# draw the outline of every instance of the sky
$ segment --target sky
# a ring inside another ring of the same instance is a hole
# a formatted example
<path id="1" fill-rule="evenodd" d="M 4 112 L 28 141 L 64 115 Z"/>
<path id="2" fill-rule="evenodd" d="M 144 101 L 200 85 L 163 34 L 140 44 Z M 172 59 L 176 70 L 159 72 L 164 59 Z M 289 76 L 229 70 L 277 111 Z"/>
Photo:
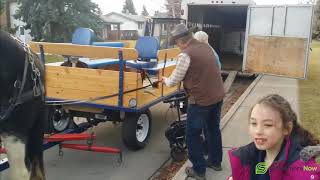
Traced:
<path id="1" fill-rule="evenodd" d="M 136 11 L 139 15 L 141 14 L 143 5 L 145 5 L 147 10 L 150 15 L 153 15 L 155 11 L 162 11 L 160 12 L 166 11 L 165 4 L 166 0 L 132 0 L 135 7 Z M 92 2 L 94 2 L 98 4 L 104 14 L 106 14 L 112 12 L 121 12 L 124 4 L 125 0 L 92 0 Z"/>
<path id="2" fill-rule="evenodd" d="M 137 13 L 141 15 L 143 5 L 145 5 L 147 10 L 151 16 L 152 15 L 153 15 L 155 11 L 165 12 L 166 10 L 165 6 L 166 0 L 132 0 L 134 4 Z M 121 12 L 124 4 L 125 0 L 91 0 L 94 2 L 98 4 L 104 14 L 106 14 L 112 12 Z M 296 4 L 302 1 L 307 1 L 305 0 L 253 0 L 258 4 Z"/>

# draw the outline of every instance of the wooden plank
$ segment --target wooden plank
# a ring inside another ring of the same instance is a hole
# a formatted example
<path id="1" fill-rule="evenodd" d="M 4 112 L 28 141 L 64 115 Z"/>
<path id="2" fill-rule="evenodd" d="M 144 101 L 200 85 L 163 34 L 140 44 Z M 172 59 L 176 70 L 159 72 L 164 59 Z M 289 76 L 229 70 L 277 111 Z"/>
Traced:
<path id="1" fill-rule="evenodd" d="M 157 55 L 158 59 L 158 61 L 166 60 L 165 59 L 167 53 L 167 60 L 171 59 L 175 59 L 178 55 L 180 53 L 180 49 L 178 48 L 170 48 L 172 49 L 167 49 L 159 50 Z"/>
<path id="2" fill-rule="evenodd" d="M 47 87 L 47 97 L 52 98 L 57 98 L 67 100 L 89 100 L 98 97 L 109 95 L 108 92 L 94 92 L 78 90 L 62 88 Z M 105 105 L 114 106 L 118 106 L 118 96 L 115 96 L 115 97 L 107 99 L 91 102 L 90 103 L 100 104 Z M 129 100 L 134 98 L 135 100 L 137 97 L 136 91 L 131 93 L 128 93 L 123 96 L 123 106 L 125 107 L 129 107 Z"/>
<path id="3" fill-rule="evenodd" d="M 77 68 L 57 66 L 46 66 L 46 84 L 47 96 L 51 98 L 74 100 L 74 99 L 85 100 L 108 95 L 115 94 L 119 92 L 119 72 L 106 70 L 94 69 Z M 124 72 L 124 91 L 132 90 L 137 88 L 138 73 L 132 72 Z M 118 96 L 110 99 L 97 101 L 96 103 L 100 104 L 116 106 L 118 105 Z M 128 103 L 131 98 L 137 98 L 137 92 L 133 92 L 124 95 L 124 106 L 128 108 Z"/>
<path id="4" fill-rule="evenodd" d="M 248 41 L 248 45 L 246 65 L 246 71 L 253 73 L 264 73 L 299 78 L 303 78 L 304 74 L 306 54 L 308 39 L 303 38 L 283 37 L 268 37 L 250 36 Z"/>
<path id="5" fill-rule="evenodd" d="M 92 58 L 94 59 L 105 58 L 119 59 L 119 50 L 123 50 L 123 59 L 126 60 L 133 60 L 137 59 L 138 55 L 137 51 L 135 49 L 131 48 L 116 48 L 108 47 L 94 46 L 82 45 L 78 45 L 67 43 L 57 43 L 37 42 L 30 42 L 30 46 L 33 51 L 40 54 L 39 45 L 43 45 L 44 47 L 44 52 L 48 54 L 53 54 L 70 56 L 74 56 Z"/>
<path id="6" fill-rule="evenodd" d="M 236 77 L 237 73 L 236 71 L 230 71 L 227 78 L 224 83 L 225 92 L 228 93 L 233 82 Z"/>
<path id="7" fill-rule="evenodd" d="M 176 91 L 177 91 L 178 87 L 179 86 L 169 87 L 164 86 L 164 92 L 163 96 L 162 95 L 161 85 L 160 84 L 159 88 L 152 88 L 141 90 L 138 91 L 138 96 L 137 94 L 138 99 L 138 103 L 137 107 L 141 107 L 150 103 L 160 98 L 163 97 L 168 96 L 170 94 Z"/>
<path id="8" fill-rule="evenodd" d="M 173 87 L 166 87 L 165 85 L 161 86 L 163 85 L 160 83 L 158 88 L 151 88 L 140 90 L 137 93 L 137 99 L 138 97 L 137 104 L 138 104 L 137 107 L 141 107 L 150 103 L 164 96 L 166 96 L 174 92 L 178 89 L 179 86 L 178 85 Z M 168 77 L 169 76 L 170 76 L 172 72 L 175 68 L 175 66 L 171 66 L 164 69 L 164 76 Z M 159 72 L 158 79 L 161 79 L 162 77 L 162 72 Z M 138 83 L 139 87 L 142 87 L 142 84 L 141 79 Z M 163 87 L 163 91 L 162 90 Z M 163 92 L 163 94 L 161 93 Z"/>
<path id="9" fill-rule="evenodd" d="M 47 97 L 52 98 L 57 98 L 67 100 L 89 100 L 94 98 L 109 95 L 111 95 L 107 92 L 93 92 L 80 90 L 61 88 L 47 87 Z M 115 96 L 115 97 L 107 99 L 91 102 L 92 103 L 105 105 L 114 106 L 118 106 L 118 96 Z M 125 107 L 129 107 L 129 100 L 133 98 L 136 98 L 136 92 L 132 92 L 124 95 L 123 106 Z"/>
<path id="10" fill-rule="evenodd" d="M 176 66 L 171 66 L 167 67 L 167 65 L 165 69 L 164 68 L 164 72 L 163 76 L 165 77 L 169 77 L 172 73 L 174 70 Z M 160 70 L 159 75 L 160 80 L 162 77 L 162 73 Z"/>

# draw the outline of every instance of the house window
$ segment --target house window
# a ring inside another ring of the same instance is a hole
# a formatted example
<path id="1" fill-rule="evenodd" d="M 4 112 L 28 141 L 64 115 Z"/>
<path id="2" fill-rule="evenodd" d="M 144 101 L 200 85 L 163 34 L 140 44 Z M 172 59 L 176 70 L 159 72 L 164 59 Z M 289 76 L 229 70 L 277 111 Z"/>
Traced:
<path id="1" fill-rule="evenodd" d="M 144 23 L 139 22 L 138 25 L 138 29 L 143 29 L 143 27 Z"/>
<path id="2" fill-rule="evenodd" d="M 25 35 L 24 28 L 21 26 L 19 27 L 20 35 Z"/>
<path id="3" fill-rule="evenodd" d="M 112 25 L 112 30 L 118 30 L 118 25 L 114 25 L 116 24 Z"/>
<path id="4" fill-rule="evenodd" d="M 167 24 L 163 24 L 163 30 L 166 31 L 167 31 Z"/>

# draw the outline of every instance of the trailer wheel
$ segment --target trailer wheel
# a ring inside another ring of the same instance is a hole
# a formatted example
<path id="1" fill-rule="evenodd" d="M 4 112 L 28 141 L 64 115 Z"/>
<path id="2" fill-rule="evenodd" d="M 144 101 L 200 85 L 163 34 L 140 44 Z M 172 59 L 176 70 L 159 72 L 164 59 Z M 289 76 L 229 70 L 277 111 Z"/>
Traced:
<path id="1" fill-rule="evenodd" d="M 55 109 L 54 107 L 50 114 L 49 119 L 50 117 L 49 122 L 52 123 L 53 130 L 57 132 L 61 132 L 67 129 L 73 121 L 72 120 L 69 114 L 61 107 L 56 107 Z"/>
<path id="2" fill-rule="evenodd" d="M 141 113 L 128 113 L 125 118 L 123 123 L 122 132 L 122 138 L 124 143 L 127 147 L 128 149 L 133 150 L 138 150 L 144 148 L 149 138 L 151 131 L 152 123 L 152 119 L 151 114 L 149 110 L 146 111 Z"/>
<path id="3" fill-rule="evenodd" d="M 179 162 L 183 160 L 186 159 L 187 155 L 186 154 L 186 150 L 184 149 L 182 149 L 178 147 L 173 147 L 170 152 L 171 158 L 174 160 L 172 161 Z"/>

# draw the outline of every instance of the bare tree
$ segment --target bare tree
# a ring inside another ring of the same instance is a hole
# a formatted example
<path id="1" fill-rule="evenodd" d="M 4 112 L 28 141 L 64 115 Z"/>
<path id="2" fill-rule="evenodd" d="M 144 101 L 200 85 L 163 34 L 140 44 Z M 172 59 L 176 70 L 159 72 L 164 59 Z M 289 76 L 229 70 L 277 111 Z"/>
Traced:
<path id="1" fill-rule="evenodd" d="M 176 18 L 181 16 L 181 0 L 167 0 L 167 2 L 166 6 L 169 16 L 174 17 Z"/>

